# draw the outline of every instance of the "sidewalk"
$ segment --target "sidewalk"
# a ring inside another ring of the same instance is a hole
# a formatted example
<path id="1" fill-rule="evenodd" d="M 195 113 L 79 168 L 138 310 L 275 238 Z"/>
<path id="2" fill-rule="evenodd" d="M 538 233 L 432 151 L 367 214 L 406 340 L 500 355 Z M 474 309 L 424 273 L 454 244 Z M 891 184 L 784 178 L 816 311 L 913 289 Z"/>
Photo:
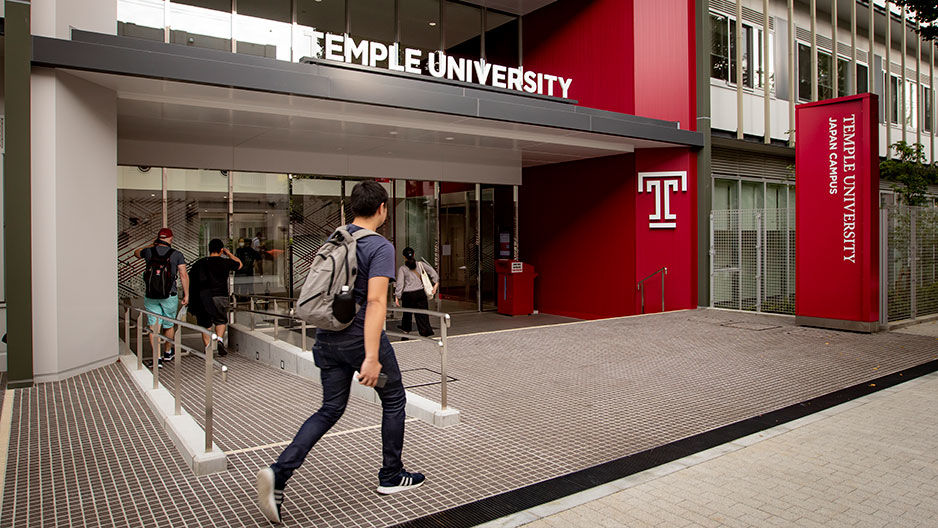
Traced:
<path id="1" fill-rule="evenodd" d="M 529 528 L 618 526 L 639 527 L 796 526 L 800 527 L 841 526 L 864 527 L 901 526 L 938 526 L 938 373 L 933 373 L 830 409 L 630 477 L 493 522 L 485 527 L 525 526 Z"/>

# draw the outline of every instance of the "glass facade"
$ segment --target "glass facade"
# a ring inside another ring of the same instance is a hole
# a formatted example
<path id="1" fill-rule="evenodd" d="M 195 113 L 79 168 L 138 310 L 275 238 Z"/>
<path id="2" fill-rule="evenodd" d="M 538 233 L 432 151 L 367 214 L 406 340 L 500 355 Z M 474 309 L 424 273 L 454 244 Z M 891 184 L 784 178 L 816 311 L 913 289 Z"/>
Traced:
<path id="1" fill-rule="evenodd" d="M 150 243 L 164 224 L 174 230 L 174 247 L 182 251 L 188 264 L 207 255 L 208 241 L 219 237 L 245 264 L 233 277 L 233 292 L 239 296 L 258 295 L 297 296 L 317 251 L 337 226 L 353 221 L 348 198 L 359 179 L 312 175 L 121 166 L 119 171 L 118 200 L 118 242 L 119 290 L 122 298 L 143 296 L 143 261 L 133 257 L 133 250 Z M 495 258 L 514 258 L 514 186 L 448 183 L 408 180 L 378 180 L 389 193 L 389 217 L 378 231 L 395 245 L 397 265 L 403 264 L 402 250 L 409 245 L 420 258 L 440 271 L 442 302 L 447 310 L 492 308 L 496 300 Z"/>
<path id="2" fill-rule="evenodd" d="M 450 55 L 471 59 L 485 58 L 490 62 L 514 68 L 522 63 L 520 16 L 452 0 L 117 0 L 118 35 L 234 52 L 297 62 L 305 58 L 323 58 L 322 44 L 318 42 L 316 33 L 330 33 L 389 44 L 400 43 L 400 54 L 407 46 L 426 52 L 444 50 Z M 387 67 L 388 60 L 378 61 L 378 67 Z"/>

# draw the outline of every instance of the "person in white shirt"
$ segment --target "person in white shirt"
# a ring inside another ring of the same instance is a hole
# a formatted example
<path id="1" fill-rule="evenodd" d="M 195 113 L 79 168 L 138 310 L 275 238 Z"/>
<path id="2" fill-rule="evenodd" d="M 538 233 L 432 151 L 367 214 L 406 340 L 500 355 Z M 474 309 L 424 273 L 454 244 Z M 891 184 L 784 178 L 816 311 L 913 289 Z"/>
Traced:
<path id="1" fill-rule="evenodd" d="M 410 308 L 428 310 L 428 300 L 437 293 L 439 286 L 439 277 L 435 269 L 422 261 L 418 262 L 415 257 L 415 251 L 408 246 L 402 253 L 406 261 L 398 270 L 395 291 L 395 305 Z M 397 327 L 407 334 L 411 331 L 412 327 L 411 323 L 412 315 L 416 321 L 418 331 L 421 336 L 426 337 L 432 336 L 434 332 L 430 324 L 428 315 L 404 313 L 401 322 Z M 426 273 L 433 285 L 432 290 L 432 295 L 428 296 L 425 290 L 421 274 L 422 272 Z"/>

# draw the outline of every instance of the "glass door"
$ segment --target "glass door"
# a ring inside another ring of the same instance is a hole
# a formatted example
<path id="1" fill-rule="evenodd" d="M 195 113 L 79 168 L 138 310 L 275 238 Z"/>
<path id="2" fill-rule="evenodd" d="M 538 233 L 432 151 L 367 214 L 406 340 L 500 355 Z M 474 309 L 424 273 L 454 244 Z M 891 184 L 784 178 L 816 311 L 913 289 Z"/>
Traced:
<path id="1" fill-rule="evenodd" d="M 467 184 L 443 182 L 441 186 L 439 212 L 440 234 L 440 295 L 444 311 L 455 311 L 478 310 L 480 302 L 478 285 L 479 255 L 478 203 L 475 184 Z"/>
<path id="2" fill-rule="evenodd" d="M 231 217 L 231 231 L 236 253 L 242 261 L 243 267 L 235 277 L 235 293 L 242 296 L 253 294 L 288 296 L 291 276 L 289 262 L 289 224 L 288 203 L 290 180 L 287 174 L 243 172 L 236 172 L 232 174 L 233 196 L 233 213 Z"/>

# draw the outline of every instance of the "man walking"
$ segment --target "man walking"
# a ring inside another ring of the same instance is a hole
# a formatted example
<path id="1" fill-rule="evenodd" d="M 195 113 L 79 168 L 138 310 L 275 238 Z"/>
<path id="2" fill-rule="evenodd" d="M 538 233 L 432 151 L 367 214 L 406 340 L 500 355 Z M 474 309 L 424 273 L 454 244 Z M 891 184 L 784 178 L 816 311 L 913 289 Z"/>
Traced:
<path id="1" fill-rule="evenodd" d="M 242 268 L 242 261 L 228 250 L 220 239 L 211 239 L 208 246 L 209 256 L 194 262 L 191 271 L 191 292 L 194 300 L 189 310 L 196 316 L 198 325 L 208 329 L 214 328 L 214 332 L 218 337 L 218 355 L 224 357 L 227 353 L 223 340 L 226 329 L 229 300 L 228 281 L 229 273 Z M 202 333 L 203 345 L 208 346 L 210 342 L 210 335 Z"/>
<path id="2" fill-rule="evenodd" d="M 388 285 L 394 278 L 395 259 L 393 246 L 381 235 L 371 235 L 358 239 L 356 251 L 358 272 L 355 281 L 353 293 L 356 303 L 361 306 L 350 327 L 336 332 L 318 330 L 313 351 L 315 363 L 321 370 L 323 402 L 319 410 L 304 423 L 293 440 L 274 464 L 259 471 L 257 478 L 258 505 L 268 520 L 280 523 L 284 488 L 292 473 L 302 464 L 310 449 L 341 417 L 346 407 L 355 370 L 359 371 L 358 381 L 363 385 L 375 388 L 381 400 L 383 410 L 381 434 L 382 438 L 383 466 L 378 473 L 378 493 L 391 494 L 420 486 L 426 478 L 421 474 L 405 472 L 401 459 L 404 431 L 406 398 L 400 371 L 394 351 L 383 329 L 386 314 Z M 351 194 L 351 207 L 355 218 L 347 229 L 352 233 L 360 229 L 376 230 L 386 221 L 388 194 L 381 185 L 372 180 L 356 184 Z M 383 387 L 376 387 L 380 374 L 387 376 Z"/>
<path id="3" fill-rule="evenodd" d="M 172 248 L 173 232 L 167 227 L 159 230 L 157 239 L 151 245 L 136 249 L 133 255 L 146 261 L 146 270 L 145 274 L 146 290 L 143 307 L 148 311 L 174 319 L 178 314 L 179 304 L 177 293 L 177 277 L 181 279 L 183 290 L 182 305 L 186 306 L 189 301 L 189 279 L 183 254 Z M 158 359 L 158 366 L 162 366 L 162 360 L 171 361 L 175 352 L 171 346 L 175 331 L 174 324 L 169 320 L 148 314 L 148 325 L 151 331 L 150 339 L 153 350 L 159 350 L 159 330 L 162 325 L 164 335 L 168 338 L 162 357 Z"/>

